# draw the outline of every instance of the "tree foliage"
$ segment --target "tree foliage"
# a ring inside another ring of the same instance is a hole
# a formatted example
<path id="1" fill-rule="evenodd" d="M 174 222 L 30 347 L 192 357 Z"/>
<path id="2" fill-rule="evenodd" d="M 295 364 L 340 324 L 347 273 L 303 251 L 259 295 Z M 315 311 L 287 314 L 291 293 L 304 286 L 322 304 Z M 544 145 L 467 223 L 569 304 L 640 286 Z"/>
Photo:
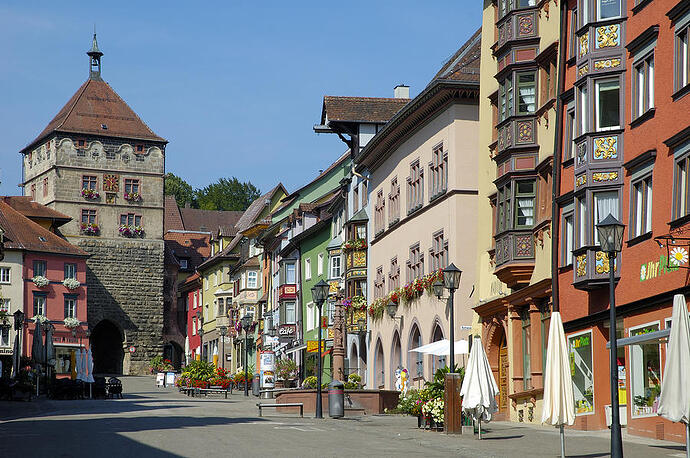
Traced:
<path id="1" fill-rule="evenodd" d="M 235 177 L 229 178 L 221 178 L 216 182 L 196 190 L 183 179 L 171 173 L 166 173 L 165 178 L 165 195 L 174 195 L 178 205 L 183 208 L 188 202 L 192 208 L 198 208 L 206 210 L 243 211 L 256 199 L 261 195 L 260 190 L 253 185 L 250 181 L 242 182 Z"/>

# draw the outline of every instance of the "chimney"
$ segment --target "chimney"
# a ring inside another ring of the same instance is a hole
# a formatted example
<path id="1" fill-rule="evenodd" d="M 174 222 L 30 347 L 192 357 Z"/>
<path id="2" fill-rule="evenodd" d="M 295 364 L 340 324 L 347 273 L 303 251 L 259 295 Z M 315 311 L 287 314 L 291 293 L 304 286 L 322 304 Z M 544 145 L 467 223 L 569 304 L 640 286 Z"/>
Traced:
<path id="1" fill-rule="evenodd" d="M 404 84 L 400 84 L 394 87 L 394 97 L 397 98 L 409 99 L 410 97 L 409 86 L 408 86 Z"/>

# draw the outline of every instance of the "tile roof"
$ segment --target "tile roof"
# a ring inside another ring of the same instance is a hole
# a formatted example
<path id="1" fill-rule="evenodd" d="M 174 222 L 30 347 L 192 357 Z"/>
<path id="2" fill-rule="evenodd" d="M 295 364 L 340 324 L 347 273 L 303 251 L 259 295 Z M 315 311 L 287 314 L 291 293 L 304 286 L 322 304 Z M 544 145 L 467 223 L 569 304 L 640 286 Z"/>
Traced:
<path id="1" fill-rule="evenodd" d="M 14 209 L 23 215 L 33 220 L 51 220 L 57 223 L 58 227 L 68 222 L 72 219 L 71 217 L 39 203 L 32 201 L 31 196 L 5 196 L 1 199 Z"/>
<path id="2" fill-rule="evenodd" d="M 267 205 L 269 205 L 274 195 L 277 191 L 282 190 L 285 195 L 287 193 L 281 182 L 279 184 L 265 194 L 254 200 L 246 210 L 235 226 L 239 232 L 244 231 L 252 225 Z"/>
<path id="3" fill-rule="evenodd" d="M 405 98 L 386 98 L 364 97 L 324 96 L 321 121 L 324 125 L 326 121 L 384 123 L 394 116 L 411 99 Z"/>
<path id="4" fill-rule="evenodd" d="M 170 195 L 165 195 L 164 204 L 164 232 L 171 230 L 184 230 L 184 226 L 180 212 L 176 201 L 174 196 Z"/>
<path id="5" fill-rule="evenodd" d="M 474 81 L 478 82 L 480 78 L 481 31 L 480 27 L 455 53 L 442 67 L 432 80 L 432 82 L 438 79 L 465 81 Z"/>
<path id="6" fill-rule="evenodd" d="M 184 207 L 179 209 L 184 228 L 184 230 L 193 231 L 216 232 L 219 227 L 232 228 L 236 227 L 237 223 L 243 215 L 243 211 L 230 211 L 204 210 Z"/>
<path id="7" fill-rule="evenodd" d="M 149 128 L 106 82 L 90 79 L 84 83 L 45 128 L 24 150 L 29 148 L 54 132 L 66 132 L 99 135 L 160 142 L 167 142 L 164 138 L 157 135 Z M 108 129 L 103 129 L 101 125 L 106 125 Z"/>
<path id="8" fill-rule="evenodd" d="M 188 270 L 193 270 L 201 264 L 204 260 L 210 256 L 210 236 L 207 234 L 201 234 L 197 232 L 167 232 L 164 236 L 164 240 L 165 246 L 177 259 L 184 258 L 188 259 Z"/>
<path id="9" fill-rule="evenodd" d="M 85 257 L 89 256 L 87 252 L 76 246 L 23 215 L 12 207 L 2 199 L 0 199 L 0 226 L 4 231 L 5 247 L 8 249 L 14 249 Z"/>

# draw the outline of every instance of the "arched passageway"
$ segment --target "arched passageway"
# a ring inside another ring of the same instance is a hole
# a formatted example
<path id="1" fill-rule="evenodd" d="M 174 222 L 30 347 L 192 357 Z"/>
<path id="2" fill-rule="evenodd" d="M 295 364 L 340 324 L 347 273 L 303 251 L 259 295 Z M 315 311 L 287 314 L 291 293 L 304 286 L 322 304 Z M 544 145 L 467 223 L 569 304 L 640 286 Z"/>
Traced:
<path id="1" fill-rule="evenodd" d="M 122 335 L 119 329 L 115 324 L 108 320 L 102 320 L 93 329 L 90 339 L 94 362 L 94 374 L 122 374 L 124 352 L 122 346 L 123 342 Z"/>

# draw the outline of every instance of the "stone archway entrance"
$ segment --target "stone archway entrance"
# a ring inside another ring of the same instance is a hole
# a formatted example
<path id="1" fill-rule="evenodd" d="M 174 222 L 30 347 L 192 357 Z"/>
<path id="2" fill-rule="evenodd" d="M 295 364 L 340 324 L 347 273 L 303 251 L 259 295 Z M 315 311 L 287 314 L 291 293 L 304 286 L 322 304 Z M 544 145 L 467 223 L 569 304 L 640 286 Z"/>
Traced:
<path id="1" fill-rule="evenodd" d="M 93 329 L 90 340 L 94 361 L 94 374 L 122 374 L 123 368 L 123 359 L 124 355 L 123 348 L 123 340 L 122 335 L 118 327 L 112 322 L 108 320 L 101 320 Z"/>

